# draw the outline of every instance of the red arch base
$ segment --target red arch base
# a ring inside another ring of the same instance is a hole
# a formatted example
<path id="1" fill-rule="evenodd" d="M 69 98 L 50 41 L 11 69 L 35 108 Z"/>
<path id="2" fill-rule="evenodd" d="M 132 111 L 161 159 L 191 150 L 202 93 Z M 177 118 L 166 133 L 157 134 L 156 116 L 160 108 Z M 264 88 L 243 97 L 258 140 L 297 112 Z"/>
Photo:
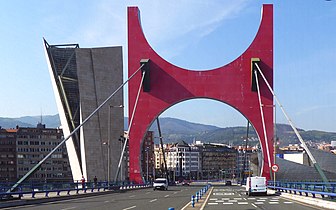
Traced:
<path id="1" fill-rule="evenodd" d="M 207 98 L 221 101 L 235 108 L 247 118 L 255 128 L 260 140 L 264 158 L 263 162 L 262 175 L 270 179 L 270 165 L 273 161 L 273 97 L 266 85 L 260 77 L 259 82 L 261 93 L 261 97 L 265 122 L 266 136 L 264 134 L 263 125 L 260 112 L 260 107 L 257 92 L 251 92 L 251 58 L 259 58 L 261 61 L 259 65 L 268 81 L 273 86 L 273 5 L 263 5 L 262 18 L 258 32 L 254 40 L 246 51 L 234 61 L 222 67 L 216 69 L 204 71 L 191 71 L 172 65 L 160 57 L 149 45 L 143 33 L 140 23 L 140 14 L 137 7 L 128 7 L 128 64 L 129 76 L 133 74 L 140 66 L 140 59 L 150 59 L 150 92 L 141 92 L 132 125 L 129 137 L 129 170 L 130 180 L 140 184 L 143 181 L 141 176 L 140 165 L 140 153 L 141 143 L 147 130 L 153 121 L 166 109 L 175 104 L 185 100 L 197 98 Z M 134 107 L 137 93 L 141 79 L 141 75 L 139 72 L 129 83 L 129 116 L 132 116 L 132 112 Z M 265 151 L 268 143 L 269 153 Z"/>

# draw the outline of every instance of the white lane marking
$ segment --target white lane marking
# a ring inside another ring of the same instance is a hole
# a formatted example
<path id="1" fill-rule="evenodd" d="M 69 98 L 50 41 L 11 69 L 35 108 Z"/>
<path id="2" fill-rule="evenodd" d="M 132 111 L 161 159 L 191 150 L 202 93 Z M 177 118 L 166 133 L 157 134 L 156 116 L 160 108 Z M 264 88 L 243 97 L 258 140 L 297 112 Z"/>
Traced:
<path id="1" fill-rule="evenodd" d="M 236 200 L 242 200 L 242 198 L 233 198 Z"/>
<path id="2" fill-rule="evenodd" d="M 264 204 L 264 202 L 254 202 L 254 204 Z"/>
<path id="3" fill-rule="evenodd" d="M 78 208 L 76 207 L 70 207 L 61 209 L 62 210 L 68 210 Z"/>
<path id="4" fill-rule="evenodd" d="M 149 202 L 154 202 L 158 200 L 156 199 L 152 199 L 154 200 L 150 200 Z"/>
<path id="5" fill-rule="evenodd" d="M 230 198 L 222 198 L 222 200 L 230 200 Z"/>
<path id="6" fill-rule="evenodd" d="M 285 200 L 284 204 L 292 204 L 294 202 L 286 201 Z"/>
<path id="7" fill-rule="evenodd" d="M 149 192 L 145 193 L 147 194 L 151 193 Z"/>
<path id="8" fill-rule="evenodd" d="M 215 202 L 219 203 L 220 202 L 226 202 L 223 200 L 216 200 Z"/>
<path id="9" fill-rule="evenodd" d="M 217 198 L 210 198 L 210 200 L 217 200 Z"/>
<path id="10" fill-rule="evenodd" d="M 269 204 L 279 204 L 279 202 L 269 202 Z"/>
<path id="11" fill-rule="evenodd" d="M 228 202 L 237 202 L 237 200 L 228 200 Z"/>
<path id="12" fill-rule="evenodd" d="M 135 195 L 132 195 L 128 197 L 132 198 L 130 197 L 135 197 Z"/>
<path id="13" fill-rule="evenodd" d="M 243 198 L 243 200 L 248 200 L 245 198 Z"/>
<path id="14" fill-rule="evenodd" d="M 249 200 L 255 200 L 257 198 L 246 198 Z"/>
<path id="15" fill-rule="evenodd" d="M 104 201 L 104 203 L 108 203 L 110 201 Z"/>
<path id="16" fill-rule="evenodd" d="M 177 192 L 172 193 L 175 194 L 179 192 Z"/>
<path id="17" fill-rule="evenodd" d="M 163 197 L 169 197 L 171 195 L 166 195 Z"/>
<path id="18" fill-rule="evenodd" d="M 218 203 L 208 203 L 208 205 L 218 205 Z"/>
<path id="19" fill-rule="evenodd" d="M 250 204 L 256 208 L 258 208 L 255 204 L 251 203 L 253 204 Z"/>
<path id="20" fill-rule="evenodd" d="M 247 205 L 249 203 L 247 202 L 238 202 L 239 205 Z"/>
<path id="21" fill-rule="evenodd" d="M 229 205 L 234 204 L 230 202 L 226 202 L 228 203 L 222 203 L 225 205 Z"/>
<path id="22" fill-rule="evenodd" d="M 130 206 L 132 207 L 125 208 L 122 210 L 127 210 L 132 209 L 137 207 L 135 206 Z"/>

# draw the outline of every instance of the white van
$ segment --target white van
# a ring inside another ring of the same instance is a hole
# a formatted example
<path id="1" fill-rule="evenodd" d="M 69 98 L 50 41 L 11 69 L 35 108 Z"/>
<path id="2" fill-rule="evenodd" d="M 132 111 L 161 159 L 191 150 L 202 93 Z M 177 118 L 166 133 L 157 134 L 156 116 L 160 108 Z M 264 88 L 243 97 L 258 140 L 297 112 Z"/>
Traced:
<path id="1" fill-rule="evenodd" d="M 153 185 L 153 190 L 160 189 L 164 190 L 168 190 L 168 180 L 165 178 L 158 178 L 154 180 Z"/>
<path id="2" fill-rule="evenodd" d="M 261 177 L 255 176 L 257 177 L 247 177 L 246 188 L 246 194 L 250 196 L 250 195 L 257 194 L 267 195 L 267 181 L 265 177 Z"/>

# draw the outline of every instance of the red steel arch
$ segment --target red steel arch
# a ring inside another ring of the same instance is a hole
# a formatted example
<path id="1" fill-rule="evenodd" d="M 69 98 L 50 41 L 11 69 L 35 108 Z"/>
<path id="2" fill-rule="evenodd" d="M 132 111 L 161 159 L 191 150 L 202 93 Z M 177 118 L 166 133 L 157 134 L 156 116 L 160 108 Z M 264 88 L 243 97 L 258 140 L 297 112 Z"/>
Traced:
<path id="1" fill-rule="evenodd" d="M 150 92 L 141 92 L 139 98 L 129 136 L 129 166 L 130 180 L 138 183 L 142 183 L 140 164 L 140 152 L 141 144 L 147 130 L 153 121 L 166 109 L 175 104 L 185 100 L 197 98 L 208 98 L 224 102 L 235 108 L 247 118 L 254 127 L 259 137 L 264 157 L 262 171 L 262 175 L 270 179 L 270 167 L 269 163 L 273 163 L 273 97 L 266 85 L 260 77 L 259 81 L 266 131 L 266 137 L 265 137 L 257 92 L 251 91 L 251 58 L 260 58 L 259 66 L 272 87 L 273 87 L 273 5 L 265 4 L 262 9 L 262 19 L 256 37 L 246 51 L 236 59 L 227 65 L 215 69 L 204 71 L 192 71 L 178 67 L 168 62 L 159 56 L 151 47 L 144 36 L 140 22 L 140 13 L 137 7 L 128 7 L 128 73 L 130 77 L 140 66 L 140 59 L 150 59 Z M 131 118 L 142 74 L 138 73 L 133 79 L 129 81 L 129 116 Z M 267 147 L 266 143 L 268 143 L 269 153 L 265 152 Z M 268 153 L 270 157 L 268 161 Z"/>

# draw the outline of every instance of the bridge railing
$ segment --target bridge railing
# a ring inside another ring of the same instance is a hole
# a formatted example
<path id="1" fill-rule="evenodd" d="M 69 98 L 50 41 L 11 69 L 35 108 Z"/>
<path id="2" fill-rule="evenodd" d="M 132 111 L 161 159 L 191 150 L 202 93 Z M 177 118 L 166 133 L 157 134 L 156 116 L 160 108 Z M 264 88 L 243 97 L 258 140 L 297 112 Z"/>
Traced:
<path id="1" fill-rule="evenodd" d="M 62 183 L 23 183 L 13 192 L 8 192 L 12 185 L 11 183 L 0 183 L 0 200 L 13 198 L 13 196 L 20 198 L 24 196 L 30 196 L 34 199 L 37 194 L 41 195 L 41 194 L 45 197 L 49 197 L 50 193 L 56 193 L 57 196 L 60 196 L 60 194 L 66 192 L 67 195 L 91 192 L 97 192 L 109 190 L 115 191 L 124 190 L 128 190 L 146 187 L 152 186 L 148 184 L 137 185 L 129 182 L 120 182 L 116 183 L 111 181 L 108 186 L 108 181 L 96 182 L 98 183 L 90 182 L 85 182 L 84 185 L 80 182 Z"/>
<path id="2" fill-rule="evenodd" d="M 327 183 L 321 182 L 286 182 L 278 181 L 274 182 L 269 180 L 268 184 L 268 188 L 283 192 L 297 194 L 308 196 L 310 195 L 315 198 L 317 194 L 318 195 L 319 195 L 323 198 L 327 196 L 328 197 L 332 198 L 332 199 L 336 197 L 336 182 L 331 182 Z"/>

